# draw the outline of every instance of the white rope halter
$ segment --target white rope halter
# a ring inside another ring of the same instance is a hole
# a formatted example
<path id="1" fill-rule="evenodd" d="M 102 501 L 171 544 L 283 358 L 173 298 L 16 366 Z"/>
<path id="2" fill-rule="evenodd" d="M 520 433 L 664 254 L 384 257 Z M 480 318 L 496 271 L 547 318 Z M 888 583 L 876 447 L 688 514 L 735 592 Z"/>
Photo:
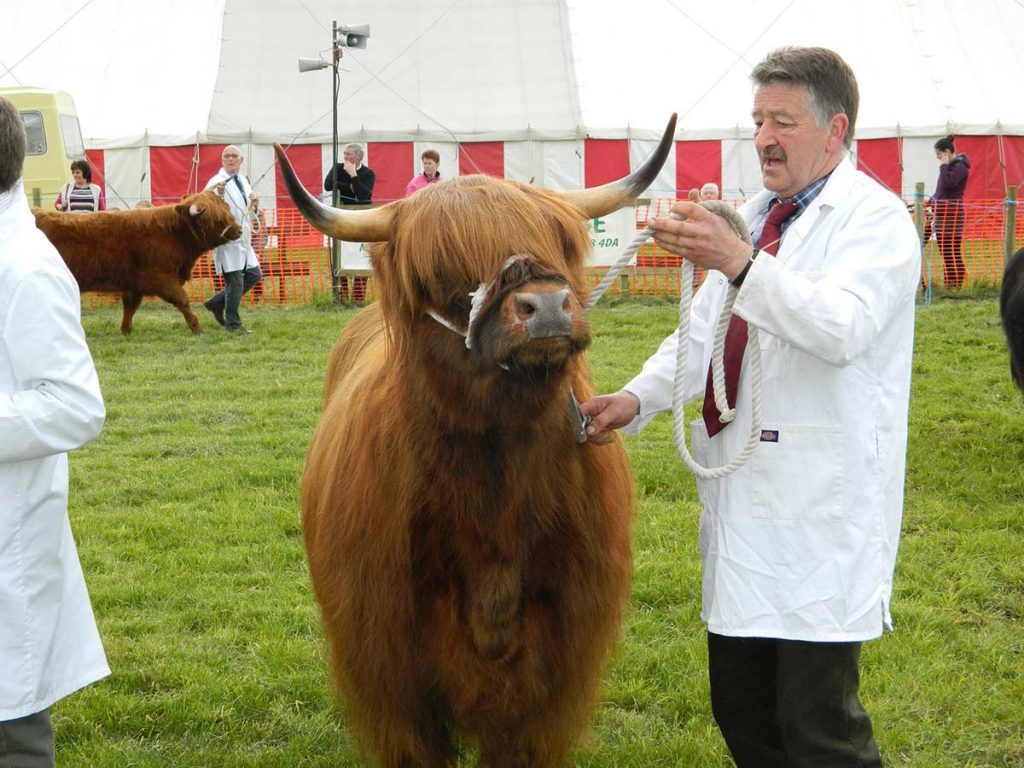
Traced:
<path id="1" fill-rule="evenodd" d="M 747 443 L 734 458 L 725 465 L 710 468 L 700 465 L 692 456 L 686 444 L 683 388 L 689 345 L 690 316 L 693 298 L 693 264 L 684 258 L 681 267 L 680 320 L 677 333 L 677 357 L 672 400 L 674 442 L 684 464 L 700 479 L 717 479 L 735 472 L 750 458 L 760 441 L 763 417 L 762 404 L 762 372 L 759 339 L 756 327 L 749 325 L 747 342 L 752 378 L 752 407 L 750 432 Z M 712 361 L 712 379 L 715 401 L 719 408 L 721 421 L 727 423 L 734 420 L 736 412 L 727 402 L 723 361 L 725 340 L 738 289 L 730 284 L 715 331 Z M 589 309 L 595 304 L 653 232 L 650 228 L 646 228 L 637 235 L 623 254 L 609 270 L 585 301 L 584 308 Z M 746 242 L 750 242 L 750 237 L 743 222 L 729 205 L 720 201 L 707 201 L 701 204 L 710 211 L 727 218 L 737 232 Z"/>
<path id="2" fill-rule="evenodd" d="M 465 345 L 467 349 L 471 349 L 472 328 L 492 289 L 495 281 L 481 282 L 475 291 L 468 294 L 471 298 L 471 307 L 465 332 L 458 328 L 431 308 L 426 310 L 426 314 L 443 326 L 456 333 L 465 337 Z M 502 267 L 498 277 L 519 261 L 529 258 L 529 254 L 517 254 L 508 258 Z"/>

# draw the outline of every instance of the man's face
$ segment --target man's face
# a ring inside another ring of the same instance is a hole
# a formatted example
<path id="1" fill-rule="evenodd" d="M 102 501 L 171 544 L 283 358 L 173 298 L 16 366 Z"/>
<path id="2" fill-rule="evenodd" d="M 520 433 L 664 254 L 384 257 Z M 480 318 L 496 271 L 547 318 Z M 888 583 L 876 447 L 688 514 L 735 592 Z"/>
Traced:
<path id="1" fill-rule="evenodd" d="M 359 158 L 355 150 L 346 147 L 343 151 L 343 158 L 344 162 L 353 164 L 354 165 L 358 165 L 359 161 Z"/>
<path id="2" fill-rule="evenodd" d="M 807 106 L 808 94 L 806 87 L 772 83 L 757 87 L 752 114 L 755 125 L 755 145 L 758 152 L 765 187 L 773 191 L 781 198 L 791 197 L 832 170 L 841 158 L 842 139 L 847 122 L 844 115 L 835 115 L 823 129 L 817 129 L 813 115 Z"/>
<path id="3" fill-rule="evenodd" d="M 239 173 L 243 159 L 237 147 L 230 146 L 224 149 L 222 156 L 222 165 L 225 171 L 231 175 L 235 175 Z"/>
<path id="4" fill-rule="evenodd" d="M 431 158 L 423 158 L 421 162 L 423 167 L 423 173 L 427 176 L 432 178 L 436 174 L 439 163 Z"/>
<path id="5" fill-rule="evenodd" d="M 712 190 L 702 190 L 700 193 L 701 200 L 713 200 L 717 199 L 716 193 Z"/>

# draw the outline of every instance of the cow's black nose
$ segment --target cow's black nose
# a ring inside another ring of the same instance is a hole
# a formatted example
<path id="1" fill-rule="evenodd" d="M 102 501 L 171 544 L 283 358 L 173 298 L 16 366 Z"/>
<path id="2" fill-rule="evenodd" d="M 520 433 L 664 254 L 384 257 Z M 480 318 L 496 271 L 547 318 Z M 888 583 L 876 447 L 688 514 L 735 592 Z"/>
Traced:
<path id="1" fill-rule="evenodd" d="M 532 339 L 560 336 L 565 336 L 570 333 L 573 314 L 569 309 L 570 301 L 570 292 L 567 287 L 559 290 L 544 292 L 520 292 L 515 295 L 515 311 L 517 319 L 525 325 L 528 336 Z"/>

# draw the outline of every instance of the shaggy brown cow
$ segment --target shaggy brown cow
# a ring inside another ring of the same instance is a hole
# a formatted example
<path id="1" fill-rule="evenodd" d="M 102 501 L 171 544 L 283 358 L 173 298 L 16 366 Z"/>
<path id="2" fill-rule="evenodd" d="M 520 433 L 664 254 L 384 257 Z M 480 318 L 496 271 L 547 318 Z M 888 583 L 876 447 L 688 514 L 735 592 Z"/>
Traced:
<path id="1" fill-rule="evenodd" d="M 290 194 L 312 225 L 339 239 L 374 242 L 371 258 L 381 300 L 358 315 L 341 334 L 328 364 L 322 417 L 309 450 L 302 486 L 303 528 L 314 590 L 321 610 L 337 685 L 361 743 L 388 767 L 452 766 L 457 758 L 457 733 L 477 739 L 483 766 L 545 768 L 563 761 L 590 717 L 605 659 L 619 631 L 631 576 L 630 532 L 634 501 L 631 471 L 620 441 L 604 447 L 578 441 L 579 427 L 570 416 L 572 396 L 591 397 L 591 372 L 582 354 L 591 338 L 580 303 L 587 293 L 583 270 L 590 243 L 584 221 L 628 204 L 656 176 L 671 144 L 674 118 L 656 154 L 628 179 L 596 189 L 566 194 L 483 176 L 467 176 L 435 185 L 374 211 L 356 212 L 328 209 L 303 190 L 280 147 L 276 148 Z"/>
<path id="2" fill-rule="evenodd" d="M 1000 312 L 1010 354 L 1011 375 L 1017 386 L 1024 392 L 1024 247 L 1015 253 L 1007 263 L 1003 278 L 1000 300 Z"/>
<path id="3" fill-rule="evenodd" d="M 225 202 L 211 190 L 184 198 L 179 204 L 151 208 L 81 214 L 35 210 L 36 223 L 59 252 L 83 291 L 121 292 L 123 310 L 121 333 L 127 335 L 132 331 L 132 320 L 144 296 L 158 296 L 176 307 L 194 333 L 202 333 L 200 322 L 190 308 L 188 297 L 182 286 L 190 278 L 193 267 L 199 256 L 228 241 L 237 239 L 243 233 Z"/>

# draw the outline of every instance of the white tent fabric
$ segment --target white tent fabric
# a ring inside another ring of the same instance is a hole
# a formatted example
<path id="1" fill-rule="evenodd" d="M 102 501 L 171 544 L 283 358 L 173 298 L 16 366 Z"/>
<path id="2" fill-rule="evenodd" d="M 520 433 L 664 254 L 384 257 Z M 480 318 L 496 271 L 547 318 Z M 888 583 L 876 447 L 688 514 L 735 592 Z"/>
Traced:
<path id="1" fill-rule="evenodd" d="M 48 0 L 45 9 L 25 3 L 5 3 L 0 31 L 0 87 L 29 85 L 70 92 L 76 101 L 87 148 L 104 151 L 107 183 L 125 200 L 149 197 L 152 148 L 233 142 L 247 147 L 249 171 L 268 200 L 276 188 L 270 142 L 322 145 L 324 171 L 331 161 L 331 69 L 298 73 L 298 57 L 330 57 L 331 23 L 371 25 L 367 49 L 345 51 L 340 66 L 339 141 L 412 142 L 416 153 L 429 146 L 440 149 L 447 174 L 457 174 L 460 142 L 504 142 L 504 176 L 562 188 L 582 187 L 587 177 L 585 138 L 629 140 L 628 165 L 644 159 L 671 111 L 681 114 L 676 139 L 721 142 L 720 184 L 731 196 L 742 196 L 759 186 L 759 172 L 751 142 L 749 70 L 769 50 L 783 44 L 822 45 L 836 49 L 852 65 L 861 86 L 858 138 L 902 137 L 903 194 L 913 194 L 913 182 L 935 178 L 932 141 L 940 135 L 1024 136 L 1024 129 L 1024 9 L 1020 0 L 868 0 L 845 6 L 813 0 L 731 0 L 727 3 L 696 3 L 677 0 L 429 0 Z M 674 157 L 647 194 L 670 197 L 678 193 Z M 413 176 L 418 166 L 411 151 L 407 167 L 394 174 Z"/>
<path id="2" fill-rule="evenodd" d="M 31 86 L 66 91 L 74 97 L 87 147 L 187 144 L 204 131 L 213 99 L 221 47 L 223 0 L 184 0 L 145 2 L 127 0 L 49 0 L 43 5 L 4 1 L 0 26 L 0 87 Z"/>
<path id="3" fill-rule="evenodd" d="M 331 69 L 299 73 L 297 56 L 330 58 L 331 19 L 343 24 L 369 23 L 371 33 L 365 50 L 343 49 L 339 112 L 340 141 L 416 141 L 561 139 L 574 138 L 581 121 L 571 53 L 563 43 L 569 36 L 568 18 L 563 3 L 546 0 L 429 0 L 370 3 L 347 0 L 303 0 L 301 12 L 290 2 L 259 3 L 227 0 L 221 58 L 208 129 L 211 139 L 235 137 L 251 131 L 252 141 L 280 140 L 319 143 L 332 141 Z"/>
<path id="4" fill-rule="evenodd" d="M 577 60 L 586 64 L 580 71 L 583 111 L 592 135 L 611 138 L 625 137 L 627 127 L 657 128 L 668 110 L 680 112 L 680 139 L 714 139 L 744 137 L 750 134 L 751 69 L 768 51 L 784 45 L 822 46 L 835 50 L 850 64 L 858 79 L 861 97 L 857 137 L 1024 134 L 1024 100 L 1015 97 L 1024 81 L 1024 4 L 1015 0 L 869 0 L 849 4 L 808 0 L 735 0 L 697 3 L 680 0 L 631 0 L 627 8 L 617 0 L 570 0 Z M 624 67 L 635 73 L 633 88 L 610 91 Z"/>
<path id="5" fill-rule="evenodd" d="M 332 130 L 332 70 L 298 72 L 298 57 L 330 59 L 331 24 L 369 23 L 372 32 L 365 50 L 343 50 L 339 110 L 340 141 L 560 140 L 577 138 L 582 122 L 569 38 L 569 20 L 562 0 L 428 0 L 370 3 L 347 0 L 194 0 L 138 2 L 127 0 L 51 0 L 45 14 L 25 4 L 7 12 L 0 33 L 0 86 L 31 85 L 69 91 L 77 101 L 85 141 L 90 148 L 124 147 L 144 142 L 151 146 L 208 143 L 331 142 Z M 67 22 L 51 33 L 57 19 Z"/>
<path id="6" fill-rule="evenodd" d="M 969 134 L 1024 134 L 1024 101 L 1016 96 L 1024 82 L 1024 4 L 1011 0 L 867 0 L 848 7 L 812 0 L 732 0 L 728 3 L 687 3 L 682 0 L 387 0 L 374 3 L 332 0 L 48 0 L 45 10 L 28 3 L 5 3 L 0 31 L 0 87 L 30 85 L 68 91 L 75 97 L 89 147 L 128 146 L 144 135 L 151 146 L 243 136 L 319 142 L 330 140 L 330 70 L 299 74 L 296 59 L 329 52 L 331 22 L 371 24 L 367 50 L 345 52 L 341 85 L 341 135 L 430 141 L 470 135 L 477 140 L 568 139 L 587 135 L 611 138 L 652 138 L 672 110 L 680 113 L 680 139 L 747 137 L 750 68 L 766 51 L 783 44 L 815 44 L 835 48 L 853 65 L 863 91 L 858 136 Z"/>

